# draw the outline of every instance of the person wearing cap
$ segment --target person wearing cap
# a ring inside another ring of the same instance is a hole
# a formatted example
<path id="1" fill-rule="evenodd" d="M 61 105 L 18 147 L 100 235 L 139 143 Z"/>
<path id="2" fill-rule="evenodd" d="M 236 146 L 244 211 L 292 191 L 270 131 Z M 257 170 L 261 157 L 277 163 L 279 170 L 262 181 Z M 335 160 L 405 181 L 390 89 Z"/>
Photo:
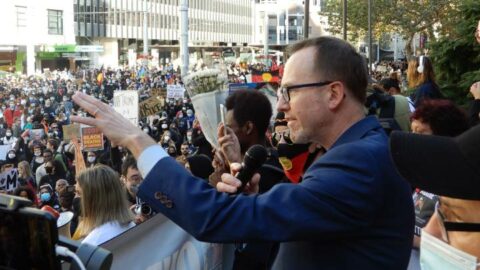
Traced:
<path id="1" fill-rule="evenodd" d="M 303 181 L 298 184 L 279 184 L 263 194 L 232 196 L 223 192 L 218 192 L 186 171 L 148 136 L 112 108 L 83 93 L 76 93 L 73 98 L 76 103 L 88 111 L 94 118 L 72 117 L 72 121 L 98 127 L 113 143 L 127 147 L 138 160 L 139 169 L 145 177 L 137 195 L 145 200 L 154 210 L 165 215 L 200 241 L 231 243 L 240 241 L 263 242 L 279 242 L 279 251 L 271 269 L 406 269 L 410 255 L 414 217 L 410 186 L 396 172 L 388 150 L 388 138 L 375 117 L 365 117 L 364 106 L 368 76 L 364 59 L 351 45 L 337 38 L 324 36 L 301 41 L 290 47 L 290 57 L 286 65 L 281 87 L 277 93 L 277 109 L 285 113 L 292 139 L 296 143 L 316 142 L 328 151 L 311 165 L 304 175 Z M 233 176 L 242 168 L 241 164 L 233 163 L 230 167 L 233 171 L 222 175 L 222 182 L 236 183 L 237 188 L 241 182 Z M 250 182 L 257 182 L 261 179 L 257 173 Z"/>
<path id="2" fill-rule="evenodd" d="M 431 218 L 427 225 L 423 228 L 420 247 L 420 264 L 423 269 L 475 269 L 479 266 L 480 250 L 480 216 L 478 212 L 480 204 L 480 126 L 476 126 L 454 138 L 450 137 L 403 133 L 395 132 L 391 135 L 390 142 L 391 155 L 399 172 L 413 187 L 428 191 L 439 196 L 439 201 Z"/>

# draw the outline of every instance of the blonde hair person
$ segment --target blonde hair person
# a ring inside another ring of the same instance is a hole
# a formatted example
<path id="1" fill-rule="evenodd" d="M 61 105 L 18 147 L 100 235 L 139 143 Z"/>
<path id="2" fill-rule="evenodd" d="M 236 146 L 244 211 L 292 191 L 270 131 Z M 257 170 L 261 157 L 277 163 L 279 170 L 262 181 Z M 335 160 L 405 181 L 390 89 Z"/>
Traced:
<path id="1" fill-rule="evenodd" d="M 82 242 L 98 245 L 107 241 L 113 238 L 134 226 L 132 221 L 134 217 L 127 203 L 127 198 L 118 175 L 113 169 L 104 165 L 99 165 L 85 170 L 77 177 L 77 187 L 81 192 L 81 208 L 82 218 L 75 234 L 75 238 L 84 238 Z"/>
<path id="2" fill-rule="evenodd" d="M 37 184 L 34 178 L 31 170 L 30 165 L 27 161 L 21 161 L 18 165 L 18 170 L 20 182 L 22 182 L 22 185 L 26 185 L 31 187 L 32 189 L 36 191 L 36 188 Z"/>

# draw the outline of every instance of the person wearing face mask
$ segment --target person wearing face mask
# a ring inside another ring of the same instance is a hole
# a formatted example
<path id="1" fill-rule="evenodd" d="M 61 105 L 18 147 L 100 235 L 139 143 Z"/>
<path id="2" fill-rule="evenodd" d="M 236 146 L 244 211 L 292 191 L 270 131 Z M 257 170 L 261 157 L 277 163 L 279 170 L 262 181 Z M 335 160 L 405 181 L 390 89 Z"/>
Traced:
<path id="1" fill-rule="evenodd" d="M 9 107 L 3 110 L 3 116 L 9 128 L 11 128 L 14 122 L 14 119 L 18 117 L 21 117 L 22 113 L 23 112 L 16 107 L 14 101 L 11 101 L 7 104 L 9 104 Z"/>
<path id="2" fill-rule="evenodd" d="M 186 136 L 184 142 L 188 143 L 189 153 L 192 155 L 196 154 L 197 150 L 197 149 L 193 144 L 192 136 L 193 134 L 193 130 L 191 129 L 187 131 Z"/>
<path id="3" fill-rule="evenodd" d="M 438 196 L 438 202 L 429 221 L 421 231 L 420 254 L 420 265 L 422 269 L 475 270 L 480 266 L 480 216 L 477 211 L 480 206 L 480 174 L 478 168 L 480 168 L 480 126 L 477 125 L 458 136 L 454 138 L 450 137 L 418 134 L 409 134 L 401 132 L 394 132 L 390 138 L 391 155 L 400 174 L 415 188 L 425 190 Z"/>
<path id="4" fill-rule="evenodd" d="M 186 116 L 187 122 L 187 129 L 191 129 L 193 127 L 193 123 L 195 119 L 195 117 L 194 113 L 192 109 L 187 109 L 187 113 L 186 111 L 187 117 Z"/>
<path id="5" fill-rule="evenodd" d="M 90 151 L 88 152 L 87 153 L 87 160 L 86 158 L 87 163 L 87 167 L 94 167 L 98 162 L 97 158 L 97 154 L 94 152 Z"/>
<path id="6" fill-rule="evenodd" d="M 39 192 L 40 203 L 39 208 L 41 208 L 47 205 L 57 210 L 60 209 L 60 205 L 53 189 L 51 185 L 50 184 L 46 184 L 41 186 L 40 185 Z"/>
<path id="7" fill-rule="evenodd" d="M 175 145 L 175 142 L 172 140 L 171 133 L 170 131 L 165 131 L 162 136 L 159 142 L 159 143 L 167 152 L 169 145 Z"/>
<path id="8" fill-rule="evenodd" d="M 13 133 L 11 128 L 9 128 L 6 130 L 5 137 L 2 138 L 1 141 L 3 145 L 9 145 L 13 148 L 16 144 L 18 140 L 17 138 L 13 136 Z"/>
<path id="9" fill-rule="evenodd" d="M 7 152 L 6 161 L 7 164 L 13 164 L 14 167 L 17 168 L 18 162 L 18 158 L 15 150 L 13 149 L 12 149 Z"/>
<path id="10" fill-rule="evenodd" d="M 48 114 L 49 117 L 53 116 L 55 114 L 55 110 L 53 106 L 52 107 L 52 103 L 48 98 L 45 102 L 44 110 L 44 114 Z"/>

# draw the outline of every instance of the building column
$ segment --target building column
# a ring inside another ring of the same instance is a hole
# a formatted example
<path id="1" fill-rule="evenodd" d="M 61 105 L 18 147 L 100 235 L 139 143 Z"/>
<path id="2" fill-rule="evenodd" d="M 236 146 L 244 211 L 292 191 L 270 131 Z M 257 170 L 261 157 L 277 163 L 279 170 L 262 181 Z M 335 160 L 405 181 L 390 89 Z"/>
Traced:
<path id="1" fill-rule="evenodd" d="M 27 75 L 30 76 L 35 74 L 35 46 L 32 44 L 27 44 L 26 49 L 27 68 Z"/>

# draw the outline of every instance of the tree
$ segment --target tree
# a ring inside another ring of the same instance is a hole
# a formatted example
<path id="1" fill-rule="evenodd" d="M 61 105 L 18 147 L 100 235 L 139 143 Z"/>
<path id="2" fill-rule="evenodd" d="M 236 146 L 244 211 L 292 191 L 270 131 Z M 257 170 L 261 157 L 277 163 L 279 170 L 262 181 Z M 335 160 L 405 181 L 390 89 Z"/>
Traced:
<path id="1" fill-rule="evenodd" d="M 430 56 L 434 65 L 437 78 L 437 82 L 446 96 L 460 104 L 465 104 L 469 98 L 468 95 L 471 84 L 480 80 L 480 44 L 477 43 L 474 37 L 474 33 L 480 16 L 480 2 L 477 0 L 465 0 L 459 7 L 459 12 L 463 15 L 450 21 L 456 25 L 448 34 L 438 39 L 438 41 L 430 43 Z"/>
<path id="2" fill-rule="evenodd" d="M 442 34 L 448 33 L 455 24 L 452 21 L 457 17 L 460 0 L 372 0 L 373 5 L 372 12 L 372 30 L 377 38 L 384 33 L 391 32 L 396 32 L 402 35 L 407 42 L 406 52 L 408 57 L 414 53 L 411 44 L 416 33 L 423 33 L 427 34 L 430 40 L 435 40 L 434 32 Z M 364 37 L 368 29 L 368 0 L 348 0 L 348 20 L 349 40 L 358 42 L 358 38 Z M 325 8 L 320 14 L 328 17 L 330 26 L 328 30 L 335 34 L 342 32 L 342 0 L 326 0 Z"/>

